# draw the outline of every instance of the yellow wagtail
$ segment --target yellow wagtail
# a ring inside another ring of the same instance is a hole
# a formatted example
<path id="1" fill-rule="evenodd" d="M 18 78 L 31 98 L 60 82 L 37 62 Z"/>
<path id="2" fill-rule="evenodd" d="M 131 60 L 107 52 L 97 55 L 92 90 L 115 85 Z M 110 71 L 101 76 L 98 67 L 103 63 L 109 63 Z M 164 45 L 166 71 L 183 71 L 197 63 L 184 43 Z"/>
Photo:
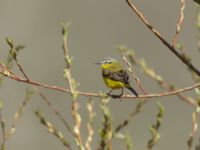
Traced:
<path id="1" fill-rule="evenodd" d="M 123 94 L 123 88 L 127 88 L 128 89 L 136 96 L 138 96 L 137 92 L 132 88 L 129 82 L 129 77 L 127 72 L 123 68 L 119 62 L 118 62 L 114 59 L 109 57 L 102 61 L 98 63 L 95 63 L 100 65 L 102 69 L 102 73 L 103 79 L 106 85 L 112 89 L 106 94 L 114 98 L 120 98 Z M 111 95 L 111 92 L 115 89 L 122 89 L 122 91 L 120 95 Z"/>

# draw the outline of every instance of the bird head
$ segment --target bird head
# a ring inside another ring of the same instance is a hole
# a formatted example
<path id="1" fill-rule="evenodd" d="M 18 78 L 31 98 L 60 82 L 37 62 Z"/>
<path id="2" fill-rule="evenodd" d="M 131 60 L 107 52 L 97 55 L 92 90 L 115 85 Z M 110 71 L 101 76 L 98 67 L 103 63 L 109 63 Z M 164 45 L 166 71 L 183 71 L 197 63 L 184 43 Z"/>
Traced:
<path id="1" fill-rule="evenodd" d="M 121 65 L 116 61 L 118 60 L 116 60 L 111 57 L 108 57 L 103 60 L 95 64 L 101 65 L 102 69 L 114 69 L 121 68 Z"/>

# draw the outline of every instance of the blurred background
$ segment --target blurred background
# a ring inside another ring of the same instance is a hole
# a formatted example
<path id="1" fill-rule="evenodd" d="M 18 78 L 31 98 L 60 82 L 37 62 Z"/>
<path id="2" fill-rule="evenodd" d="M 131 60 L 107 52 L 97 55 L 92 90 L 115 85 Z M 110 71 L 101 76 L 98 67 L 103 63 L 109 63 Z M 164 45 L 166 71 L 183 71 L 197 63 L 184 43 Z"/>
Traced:
<path id="1" fill-rule="evenodd" d="M 69 45 L 70 55 L 74 57 L 73 64 L 73 76 L 80 84 L 78 90 L 88 92 L 106 92 L 109 90 L 104 84 L 101 77 L 101 70 L 94 63 L 108 56 L 112 56 L 122 62 L 117 47 L 121 45 L 125 45 L 135 51 L 137 57 L 144 58 L 149 65 L 168 82 L 181 88 L 193 84 L 190 73 L 188 72 L 187 67 L 166 48 L 144 25 L 129 8 L 124 0 L 86 0 L 82 1 L 68 0 L 19 0 L 15 1 L 11 0 L 0 0 L 0 61 L 5 61 L 8 53 L 9 48 L 5 42 L 6 37 L 13 39 L 14 43 L 27 46 L 20 54 L 18 59 L 30 78 L 36 81 L 52 85 L 62 86 L 67 88 L 67 84 L 63 76 L 63 69 L 65 66 L 62 47 L 61 22 L 71 22 L 69 30 Z M 161 102 L 165 108 L 165 114 L 160 132 L 161 138 L 154 150 L 187 149 L 187 142 L 192 126 L 192 120 L 191 115 L 195 109 L 183 102 L 175 96 L 169 96 L 157 99 L 152 99 L 143 107 L 142 112 L 132 119 L 129 125 L 122 130 L 131 134 L 134 149 L 139 150 L 146 149 L 147 142 L 151 137 L 148 128 L 149 125 L 155 122 L 157 111 L 157 101 Z M 12 150 L 16 149 L 25 150 L 46 149 L 50 150 L 57 149 L 65 149 L 58 139 L 48 133 L 46 129 L 39 121 L 33 112 L 38 108 L 44 113 L 45 117 L 57 127 L 73 145 L 73 149 L 78 149 L 74 145 L 74 141 L 62 123 L 51 111 L 41 98 L 35 94 L 31 98 L 26 107 L 23 115 L 17 123 L 16 132 L 6 143 L 7 149 Z M 180 6 L 180 0 L 175 0 L 162 1 L 160 0 L 135 0 L 134 2 L 143 13 L 152 25 L 171 43 L 173 37 L 176 30 L 176 24 L 179 16 Z M 197 40 L 198 31 L 196 26 L 198 10 L 198 6 L 191 0 L 186 2 L 185 16 L 181 32 L 177 42 L 183 44 L 187 54 L 191 57 L 195 66 L 200 66 L 199 55 L 197 48 L 198 38 Z M 10 128 L 14 115 L 25 96 L 25 90 L 28 85 L 17 82 L 9 79 L 5 79 L 3 85 L 0 89 L 0 98 L 3 102 L 3 116 L 6 123 L 6 129 Z M 71 100 L 69 95 L 61 92 L 39 88 L 62 114 L 67 120 L 71 126 L 74 124 L 71 114 Z M 125 119 L 134 108 L 138 101 L 134 100 L 122 101 L 115 99 L 108 104 L 111 110 L 113 125 L 115 127 Z M 100 108 L 100 98 L 93 98 L 96 115 L 94 119 L 94 124 L 95 134 L 93 140 L 93 149 L 96 147 L 100 140 L 98 133 L 101 126 L 102 118 L 102 112 Z M 140 78 L 146 90 L 150 93 L 157 93 L 165 90 L 160 89 L 156 82 L 141 73 L 140 69 L 136 67 L 136 73 Z M 79 97 L 80 107 L 79 111 L 82 119 L 82 124 L 81 129 L 84 142 L 87 137 L 86 125 L 88 120 L 88 113 L 86 107 L 88 99 L 83 97 Z M 120 140 L 113 140 L 113 149 L 117 149 L 121 150 L 125 149 L 123 142 Z M 16 66 L 12 70 L 21 75 Z M 194 92 L 187 92 L 186 95 L 195 96 Z M 139 91 L 135 84 L 134 80 L 130 83 Z M 198 134 L 195 143 L 198 143 Z"/>

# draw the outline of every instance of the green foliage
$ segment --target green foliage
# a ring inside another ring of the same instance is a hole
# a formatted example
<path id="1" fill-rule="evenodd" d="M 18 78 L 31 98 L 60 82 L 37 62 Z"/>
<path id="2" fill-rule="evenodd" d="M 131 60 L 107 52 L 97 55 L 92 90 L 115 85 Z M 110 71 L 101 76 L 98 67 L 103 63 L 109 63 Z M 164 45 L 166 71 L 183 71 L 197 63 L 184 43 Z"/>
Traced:
<path id="1" fill-rule="evenodd" d="M 63 49 L 65 54 L 65 58 L 66 68 L 67 69 L 71 68 L 73 57 L 69 57 L 68 52 L 68 45 L 67 47 L 68 37 L 69 27 L 71 23 L 66 23 L 68 24 L 62 23 L 61 24 L 62 28 L 63 42 Z"/>
<path id="2" fill-rule="evenodd" d="M 8 44 L 10 48 L 9 53 L 11 57 L 8 58 L 8 62 L 11 62 L 12 60 L 12 58 L 16 60 L 17 60 L 17 56 L 19 51 L 25 48 L 25 46 L 23 45 L 19 45 L 15 46 L 13 40 L 9 38 L 6 38 L 7 44 Z"/>

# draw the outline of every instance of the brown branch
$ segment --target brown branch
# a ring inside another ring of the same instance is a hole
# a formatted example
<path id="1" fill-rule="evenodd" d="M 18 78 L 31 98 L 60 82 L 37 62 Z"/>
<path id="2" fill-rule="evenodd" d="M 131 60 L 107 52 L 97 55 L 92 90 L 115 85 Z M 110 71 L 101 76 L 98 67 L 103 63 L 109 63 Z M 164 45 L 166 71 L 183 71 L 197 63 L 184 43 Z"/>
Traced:
<path id="1" fill-rule="evenodd" d="M 180 32 L 181 26 L 183 22 L 184 18 L 184 14 L 185 4 L 185 0 L 180 0 L 181 2 L 181 6 L 179 18 L 176 28 L 176 32 L 174 36 L 172 44 L 174 48 L 175 47 L 177 42 L 178 36 Z"/>
<path id="2" fill-rule="evenodd" d="M 172 91 L 157 93 L 150 94 L 144 95 L 140 95 L 137 97 L 136 97 L 133 95 L 124 95 L 120 98 L 127 99 L 135 99 L 154 98 L 162 97 L 166 96 L 175 95 L 177 94 L 186 92 L 194 89 L 198 87 L 200 87 L 200 83 L 196 83 L 196 84 L 183 88 L 177 89 Z M 70 90 L 62 87 L 60 87 L 53 85 L 44 84 L 39 82 L 33 81 L 30 79 L 28 82 L 27 80 L 17 76 L 14 76 L 10 75 L 10 76 L 4 72 L 1 71 L 0 74 L 2 74 L 7 77 L 12 79 L 18 82 L 20 82 L 41 87 L 58 91 L 68 93 L 70 93 Z M 97 93 L 85 92 L 77 91 L 77 94 L 82 96 L 91 97 L 102 97 L 102 94 Z"/>
<path id="3" fill-rule="evenodd" d="M 45 84 L 31 80 L 32 79 L 27 80 L 18 76 L 11 71 L 7 68 L 1 68 L 4 70 L 0 70 L 0 74 L 4 75 L 4 76 L 14 80 L 18 82 L 20 82 L 41 87 L 58 91 L 67 93 L 71 93 L 70 90 L 62 87 L 57 87 L 59 86 Z M 124 95 L 120 98 L 131 99 L 135 99 L 154 98 L 162 97 L 167 96 L 174 95 L 185 92 L 192 90 L 198 87 L 200 87 L 200 83 L 196 83 L 196 84 L 183 88 L 170 91 L 166 92 L 156 93 L 144 95 L 140 95 L 137 97 L 136 97 L 133 95 Z M 102 94 L 97 93 L 85 92 L 77 91 L 77 94 L 82 96 L 91 97 L 102 97 Z M 0 63 L 0 64 L 0 67 L 5 66 Z"/>
<path id="4" fill-rule="evenodd" d="M 15 59 L 15 61 L 20 71 L 28 82 L 29 79 L 27 75 L 21 65 L 22 64 L 19 64 L 17 59 Z"/>
<path id="5" fill-rule="evenodd" d="M 194 67 L 192 63 L 184 58 L 174 47 L 165 40 L 155 28 L 151 25 L 150 24 L 144 16 L 137 8 L 132 2 L 131 0 L 126 0 L 126 1 L 128 5 L 132 10 L 140 19 L 148 28 L 151 32 L 153 32 L 156 37 L 172 52 L 188 67 L 189 68 L 199 76 L 200 76 L 200 71 L 195 67 Z"/>

